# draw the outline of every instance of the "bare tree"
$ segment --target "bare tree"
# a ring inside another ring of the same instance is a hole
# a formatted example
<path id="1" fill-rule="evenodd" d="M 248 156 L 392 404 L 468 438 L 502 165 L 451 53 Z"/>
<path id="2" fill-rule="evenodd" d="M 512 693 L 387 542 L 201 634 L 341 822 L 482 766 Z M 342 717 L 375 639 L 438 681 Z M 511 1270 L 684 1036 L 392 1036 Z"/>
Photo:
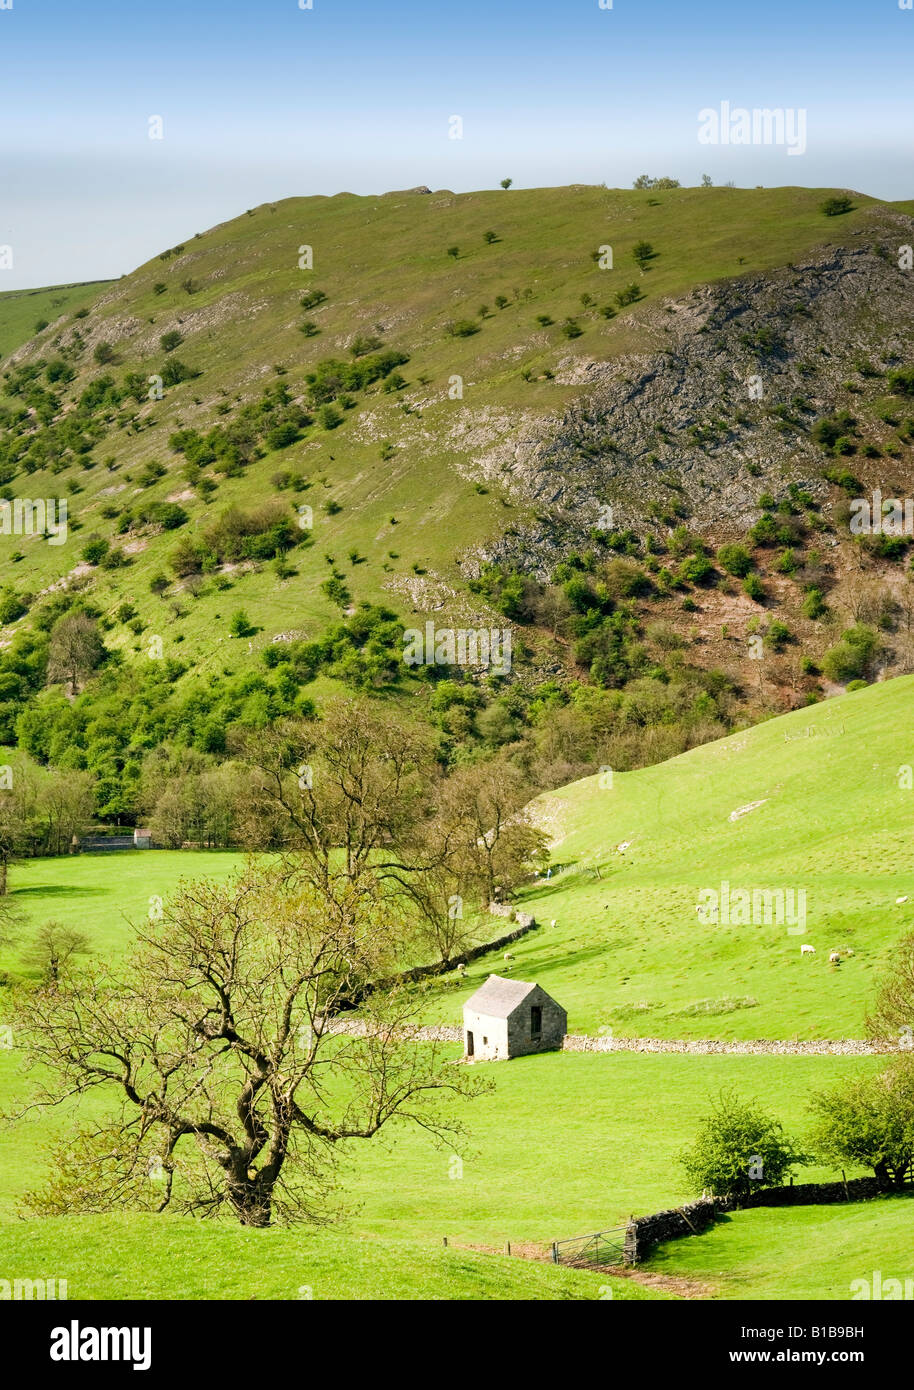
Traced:
<path id="1" fill-rule="evenodd" d="M 44 1077 L 32 1102 L 11 1119 L 78 1097 L 97 1096 L 109 1118 L 86 1124 L 59 1149 L 49 1186 L 26 1198 L 31 1209 L 44 1214 L 126 1208 L 175 1209 L 207 1215 L 226 1209 L 242 1224 L 257 1227 L 298 1220 L 327 1221 L 337 1210 L 335 1150 L 340 1141 L 370 1138 L 392 1120 L 412 1121 L 441 1139 L 460 1133 L 446 1097 L 471 1095 L 485 1088 L 464 1069 L 452 1066 L 438 1045 L 414 1040 L 412 1019 L 419 1001 L 395 988 L 375 990 L 363 1009 L 364 1037 L 331 1029 L 334 1008 L 367 972 L 377 977 L 397 956 L 402 925 L 386 903 L 353 893 L 334 913 L 303 877 L 273 867 L 250 868 L 226 885 L 207 881 L 182 886 L 160 920 L 138 932 L 138 945 L 123 974 L 101 966 L 79 974 L 68 988 L 43 989 L 21 999 L 16 1025 L 30 1061 Z"/>
<path id="2" fill-rule="evenodd" d="M 41 926 L 24 953 L 24 960 L 28 964 L 39 969 L 43 985 L 56 990 L 68 977 L 73 965 L 73 957 L 88 952 L 89 941 L 86 935 L 55 920 L 50 920 Z"/>
<path id="3" fill-rule="evenodd" d="M 255 849 L 278 843 L 295 852 L 310 884 L 329 903 L 353 893 L 412 902 L 417 939 L 434 944 L 447 960 L 472 932 L 471 917 L 454 912 L 454 900 L 486 907 L 498 883 L 511 888 L 527 874 L 531 860 L 542 854 L 545 839 L 522 814 L 532 790 L 518 770 L 504 760 L 460 770 L 446 779 L 436 765 L 429 737 L 369 701 L 346 699 L 331 703 L 320 723 L 285 723 L 259 733 L 245 745 L 245 754 L 255 765 L 255 786 L 249 809 L 248 843 Z"/>

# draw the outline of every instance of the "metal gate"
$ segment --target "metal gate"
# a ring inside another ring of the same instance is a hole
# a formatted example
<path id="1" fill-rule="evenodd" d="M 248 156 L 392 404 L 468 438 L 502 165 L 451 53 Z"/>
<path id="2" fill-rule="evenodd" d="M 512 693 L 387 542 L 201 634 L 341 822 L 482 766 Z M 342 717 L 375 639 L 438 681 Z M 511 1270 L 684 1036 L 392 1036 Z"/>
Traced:
<path id="1" fill-rule="evenodd" d="M 623 1258 L 626 1226 L 616 1228 L 584 1236 L 553 1242 L 552 1247 L 552 1262 L 573 1266 L 583 1266 L 621 1263 Z"/>

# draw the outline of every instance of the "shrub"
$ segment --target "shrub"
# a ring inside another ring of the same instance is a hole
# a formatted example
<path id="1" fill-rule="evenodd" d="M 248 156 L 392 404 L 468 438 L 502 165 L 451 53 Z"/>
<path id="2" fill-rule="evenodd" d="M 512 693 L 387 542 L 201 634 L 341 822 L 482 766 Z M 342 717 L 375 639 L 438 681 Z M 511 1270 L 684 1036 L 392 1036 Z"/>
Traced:
<path id="1" fill-rule="evenodd" d="M 826 198 L 820 205 L 820 211 L 825 215 L 831 217 L 845 214 L 853 210 L 854 205 L 850 196 L 843 195 Z"/>
<path id="2" fill-rule="evenodd" d="M 887 380 L 890 391 L 895 395 L 914 396 L 914 368 L 907 368 L 893 371 L 889 374 Z"/>
<path id="3" fill-rule="evenodd" d="M 488 244 L 492 244 L 499 240 L 496 232 L 492 230 L 488 230 L 483 233 L 483 239 Z"/>
<path id="4" fill-rule="evenodd" d="M 101 538 L 93 538 L 88 541 L 81 553 L 81 559 L 86 563 L 97 566 L 109 551 L 109 542 Z"/>
<path id="5" fill-rule="evenodd" d="M 326 293 L 319 289 L 312 289 L 301 296 L 299 303 L 302 308 L 309 310 L 314 308 L 326 301 L 327 297 Z"/>
<path id="6" fill-rule="evenodd" d="M 812 620 L 820 619 L 827 611 L 827 607 L 822 590 L 816 587 L 812 587 L 807 592 L 804 599 L 802 609 L 804 616 Z"/>
<path id="7" fill-rule="evenodd" d="M 695 554 L 686 558 L 680 566 L 678 573 L 678 579 L 682 582 L 700 585 L 706 584 L 715 573 L 714 565 L 706 555 Z"/>
<path id="8" fill-rule="evenodd" d="M 479 325 L 476 321 L 468 319 L 461 319 L 448 321 L 445 325 L 445 331 L 448 336 L 463 337 L 471 336 L 479 331 Z"/>
<path id="9" fill-rule="evenodd" d="M 744 1197 L 761 1188 L 781 1184 L 797 1162 L 802 1162 L 804 1157 L 785 1134 L 781 1123 L 772 1118 L 754 1102 L 742 1102 L 734 1091 L 724 1091 L 701 1122 L 692 1148 L 681 1153 L 679 1159 L 693 1191 Z"/>
<path id="10" fill-rule="evenodd" d="M 754 601 L 760 603 L 765 599 L 765 590 L 762 582 L 757 574 L 751 573 L 745 577 L 742 587 L 744 592 Z"/>
<path id="11" fill-rule="evenodd" d="M 737 544 L 727 544 L 720 547 L 717 553 L 717 559 L 725 571 L 738 578 L 744 578 L 749 572 L 752 567 L 752 560 L 751 556 L 744 546 Z"/>
<path id="12" fill-rule="evenodd" d="M 349 349 L 353 357 L 358 358 L 380 350 L 383 346 L 382 340 L 375 335 L 358 334 L 353 340 Z"/>
<path id="13" fill-rule="evenodd" d="M 0 593 L 0 626 L 15 622 L 28 611 L 27 605 L 21 597 L 11 589 L 7 588 Z"/>
<path id="14" fill-rule="evenodd" d="M 239 609 L 232 616 L 229 624 L 231 635 L 235 637 L 240 638 L 250 635 L 254 631 L 247 615 L 243 609 Z"/>
<path id="15" fill-rule="evenodd" d="M 620 308 L 635 303 L 644 297 L 641 289 L 635 282 L 616 293 L 616 301 Z"/>
<path id="16" fill-rule="evenodd" d="M 845 683 L 851 680 L 861 678 L 865 675 L 878 649 L 879 639 L 875 630 L 863 624 L 859 624 L 843 632 L 840 642 L 826 652 L 822 664 L 824 674 L 835 683 Z"/>
<path id="17" fill-rule="evenodd" d="M 184 341 L 182 335 L 176 328 L 163 334 L 160 340 L 160 345 L 164 351 L 168 352 L 172 351 L 176 348 Z"/>
<path id="18" fill-rule="evenodd" d="M 116 359 L 116 354 L 112 345 L 107 342 L 100 342 L 94 350 L 93 356 L 96 363 L 100 365 L 105 365 L 113 363 Z"/>

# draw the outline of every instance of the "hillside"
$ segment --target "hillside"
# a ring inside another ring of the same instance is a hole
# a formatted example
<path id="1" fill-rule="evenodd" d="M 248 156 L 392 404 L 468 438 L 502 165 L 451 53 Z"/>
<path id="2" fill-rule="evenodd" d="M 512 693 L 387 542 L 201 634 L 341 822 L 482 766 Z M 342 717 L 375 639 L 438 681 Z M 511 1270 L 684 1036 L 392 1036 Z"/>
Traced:
<path id="1" fill-rule="evenodd" d="M 763 723 L 658 765 L 619 775 L 591 777 L 543 797 L 533 809 L 553 837 L 552 875 L 523 894 L 523 905 L 542 926 L 512 946 L 514 975 L 539 982 L 568 1008 L 570 1032 L 668 1038 L 863 1038 L 865 1010 L 893 943 L 914 925 L 914 882 L 907 852 L 914 821 L 910 757 L 914 744 L 913 677 L 904 677 Z M 735 908 L 737 889 L 805 892 L 805 927 L 788 932 L 786 896 L 784 920 L 748 924 L 703 921 L 696 912 L 702 890 L 720 890 L 726 880 Z M 497 966 L 481 960 L 428 1007 L 438 1022 L 457 1020 L 463 999 Z M 829 952 L 850 945 L 854 955 L 830 966 Z M 802 957 L 802 943 L 815 945 L 815 956 Z"/>
<path id="2" fill-rule="evenodd" d="M 2 360 L 0 487 L 5 500 L 63 497 L 68 505 L 67 537 L 0 535 L 0 740 L 56 763 L 63 751 L 107 781 L 97 809 L 105 820 L 143 815 L 135 793 L 145 752 L 169 739 L 224 758 L 234 728 L 313 708 L 328 692 L 354 686 L 391 696 L 439 729 L 447 758 L 465 741 L 482 753 L 526 742 L 523 760 L 542 785 L 556 785 L 601 762 L 637 767 L 763 716 L 912 665 L 906 538 L 851 538 L 846 500 L 875 485 L 903 497 L 912 487 L 909 273 L 898 268 L 897 247 L 914 239 L 908 208 L 854 195 L 844 216 L 823 215 L 824 189 L 682 189 L 628 191 L 574 188 L 286 199 L 194 236 L 63 312 Z M 514 656 L 508 679 L 481 680 L 481 669 L 438 668 L 460 686 L 437 694 L 402 666 L 402 629 L 430 619 L 441 628 L 512 628 Z M 96 619 L 105 647 L 72 715 L 46 671 L 47 632 L 74 607 Z M 587 698 L 592 687 L 635 692 L 631 701 L 597 718 Z"/>

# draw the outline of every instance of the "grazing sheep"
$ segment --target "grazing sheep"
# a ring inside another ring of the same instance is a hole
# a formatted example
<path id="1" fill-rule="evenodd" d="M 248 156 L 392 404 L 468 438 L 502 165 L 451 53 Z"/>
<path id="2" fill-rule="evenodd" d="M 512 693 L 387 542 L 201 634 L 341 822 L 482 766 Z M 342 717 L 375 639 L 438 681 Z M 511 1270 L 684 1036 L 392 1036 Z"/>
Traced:
<path id="1" fill-rule="evenodd" d="M 810 955 L 816 953 L 815 947 L 810 944 L 801 944 L 801 955 Z"/>
<path id="2" fill-rule="evenodd" d="M 509 952 L 505 952 L 503 957 L 505 961 L 513 961 L 515 958 L 513 954 Z"/>
<path id="3" fill-rule="evenodd" d="M 550 926 L 554 928 L 557 927 L 558 924 L 556 919 L 552 919 L 550 923 Z"/>
<path id="4" fill-rule="evenodd" d="M 456 968 L 456 972 L 461 976 L 465 976 L 466 972 L 466 965 L 462 962 L 457 964 Z"/>
<path id="5" fill-rule="evenodd" d="M 831 964 L 840 965 L 842 958 L 840 954 L 837 950 L 832 950 L 829 955 L 829 963 Z"/>
<path id="6" fill-rule="evenodd" d="M 900 905 L 906 903 L 908 900 L 908 896 L 904 895 L 899 897 L 895 899 L 896 905 Z"/>
<path id="7" fill-rule="evenodd" d="M 844 948 L 844 955 L 846 958 L 853 957 L 855 953 L 853 949 L 849 947 Z"/>

